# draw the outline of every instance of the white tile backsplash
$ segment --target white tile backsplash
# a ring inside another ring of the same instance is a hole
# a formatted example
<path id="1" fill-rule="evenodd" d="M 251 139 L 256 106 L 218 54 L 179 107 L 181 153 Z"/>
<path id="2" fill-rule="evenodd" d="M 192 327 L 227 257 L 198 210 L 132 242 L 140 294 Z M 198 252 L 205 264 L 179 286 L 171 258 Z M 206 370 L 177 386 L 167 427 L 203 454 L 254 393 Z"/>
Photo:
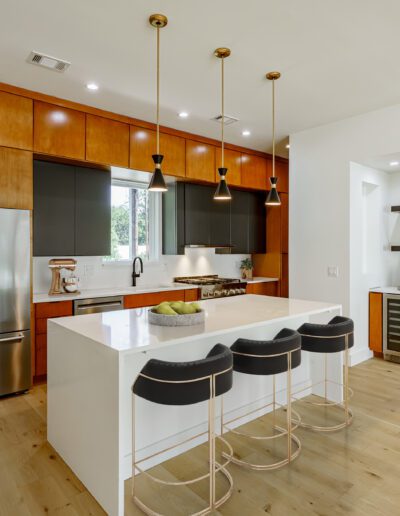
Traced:
<path id="1" fill-rule="evenodd" d="M 214 249 L 195 249 L 187 248 L 184 255 L 177 256 L 163 255 L 158 262 L 144 262 L 144 272 L 137 280 L 137 285 L 156 286 L 170 283 L 175 276 L 182 276 L 212 274 L 217 274 L 224 277 L 240 277 L 240 262 L 250 255 L 216 255 Z M 126 287 L 131 285 L 132 263 L 122 264 L 104 263 L 101 257 L 77 257 L 78 263 L 76 273 L 80 280 L 80 289 Z M 51 273 L 48 267 L 48 262 L 51 257 L 33 257 L 33 287 L 34 293 L 43 293 L 48 291 L 51 280 Z"/>

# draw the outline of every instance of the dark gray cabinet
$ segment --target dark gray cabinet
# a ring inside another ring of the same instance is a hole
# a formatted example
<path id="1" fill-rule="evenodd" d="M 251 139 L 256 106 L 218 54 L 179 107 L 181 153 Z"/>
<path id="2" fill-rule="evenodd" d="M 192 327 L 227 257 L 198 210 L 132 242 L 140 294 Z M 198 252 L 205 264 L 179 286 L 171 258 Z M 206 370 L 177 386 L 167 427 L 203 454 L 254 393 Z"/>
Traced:
<path id="1" fill-rule="evenodd" d="M 219 252 L 225 252 L 229 249 L 232 254 L 262 253 L 266 251 L 266 214 L 263 194 L 232 189 L 232 201 L 228 202 L 213 200 L 214 187 L 188 183 L 178 183 L 169 186 L 169 190 L 163 194 L 163 254 L 184 254 L 184 246 L 196 246 L 223 247 Z"/>
<path id="2" fill-rule="evenodd" d="M 110 254 L 111 246 L 111 204 L 110 200 L 111 190 L 111 175 L 109 171 L 35 160 L 34 165 L 34 199 L 33 222 L 33 256 L 104 256 Z"/>
<path id="3" fill-rule="evenodd" d="M 33 256 L 73 256 L 75 251 L 75 167 L 67 165 L 61 165 L 49 162 L 34 161 L 34 180 L 33 184 L 34 194 L 33 227 Z"/>

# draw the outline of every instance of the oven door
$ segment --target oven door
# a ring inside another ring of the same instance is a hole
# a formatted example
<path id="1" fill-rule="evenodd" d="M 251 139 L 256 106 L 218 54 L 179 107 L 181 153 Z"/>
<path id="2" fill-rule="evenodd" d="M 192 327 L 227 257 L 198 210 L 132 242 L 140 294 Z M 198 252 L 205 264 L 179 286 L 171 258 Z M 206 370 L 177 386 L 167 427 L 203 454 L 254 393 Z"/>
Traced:
<path id="1" fill-rule="evenodd" d="M 384 294 L 383 299 L 383 352 L 385 358 L 389 358 L 392 356 L 398 356 L 400 360 L 400 295 L 394 295 Z"/>

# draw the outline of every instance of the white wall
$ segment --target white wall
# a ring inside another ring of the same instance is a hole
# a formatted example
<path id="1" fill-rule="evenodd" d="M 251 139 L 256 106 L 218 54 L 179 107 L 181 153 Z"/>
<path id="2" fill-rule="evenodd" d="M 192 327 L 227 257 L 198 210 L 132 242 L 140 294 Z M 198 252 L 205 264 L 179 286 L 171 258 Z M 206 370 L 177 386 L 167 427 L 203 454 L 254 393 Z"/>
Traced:
<path id="1" fill-rule="evenodd" d="M 289 213 L 290 227 L 289 243 L 290 247 L 289 259 L 290 297 L 321 300 L 342 303 L 344 314 L 352 316 L 350 301 L 351 296 L 350 267 L 350 174 L 351 162 L 364 163 L 370 157 L 395 153 L 400 150 L 400 104 L 387 108 L 294 134 L 290 136 L 290 209 Z M 355 330 L 357 346 L 352 353 L 352 364 L 369 356 L 368 344 L 358 323 Z M 339 266 L 339 278 L 328 277 L 327 273 L 328 266 Z"/>
<path id="2" fill-rule="evenodd" d="M 137 285 L 144 285 L 149 286 L 167 284 L 171 282 L 174 277 L 181 276 L 209 274 L 217 274 L 224 277 L 240 278 L 240 261 L 250 255 L 216 255 L 213 249 L 186 249 L 185 255 L 179 256 L 161 256 L 160 261 L 144 263 L 144 273 L 137 280 Z M 80 279 L 80 287 L 84 289 L 122 287 L 131 285 L 132 264 L 103 264 L 101 257 L 77 257 L 78 265 L 76 274 Z M 51 274 L 47 264 L 50 258 L 36 257 L 33 261 L 33 289 L 35 293 L 48 292 L 51 280 Z"/>

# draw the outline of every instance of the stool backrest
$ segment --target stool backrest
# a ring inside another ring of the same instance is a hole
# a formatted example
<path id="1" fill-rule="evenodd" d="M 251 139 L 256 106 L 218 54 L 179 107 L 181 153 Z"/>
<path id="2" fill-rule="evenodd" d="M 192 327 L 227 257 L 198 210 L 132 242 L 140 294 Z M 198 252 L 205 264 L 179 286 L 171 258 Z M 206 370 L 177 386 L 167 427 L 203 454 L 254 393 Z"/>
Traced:
<path id="1" fill-rule="evenodd" d="M 233 360 L 231 350 L 222 344 L 217 344 L 211 349 L 206 358 L 189 362 L 171 362 L 155 359 L 149 360 L 139 374 L 132 387 L 134 394 L 157 403 L 171 405 L 186 405 L 204 401 L 227 392 L 232 386 L 232 374 Z"/>
<path id="2" fill-rule="evenodd" d="M 242 373 L 258 375 L 266 375 L 277 374 L 298 366 L 301 360 L 301 338 L 298 332 L 295 330 L 284 328 L 271 340 L 264 341 L 244 339 L 239 339 L 230 347 L 234 357 L 234 370 Z"/>
<path id="3" fill-rule="evenodd" d="M 302 341 L 302 349 L 309 351 L 324 353 L 330 353 L 344 351 L 346 347 L 346 338 L 348 348 L 352 347 L 354 343 L 354 324 L 351 318 L 340 316 L 336 316 L 326 324 L 305 323 L 297 329 L 301 335 Z"/>

